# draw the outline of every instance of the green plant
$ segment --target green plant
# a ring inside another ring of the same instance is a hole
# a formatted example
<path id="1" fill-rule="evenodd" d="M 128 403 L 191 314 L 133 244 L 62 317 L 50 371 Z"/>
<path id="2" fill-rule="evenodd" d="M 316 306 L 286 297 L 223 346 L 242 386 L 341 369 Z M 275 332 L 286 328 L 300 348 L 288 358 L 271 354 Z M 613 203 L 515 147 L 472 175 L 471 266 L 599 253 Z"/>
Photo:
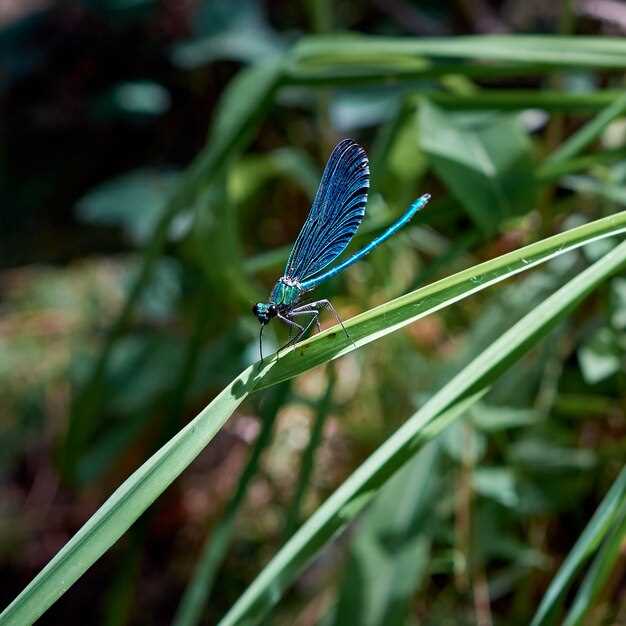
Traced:
<path id="1" fill-rule="evenodd" d="M 568 396 L 558 393 L 559 370 L 565 361 L 545 347 L 572 318 L 577 304 L 626 266 L 626 245 L 615 240 L 626 231 L 626 212 L 615 212 L 613 202 L 623 203 L 622 148 L 603 147 L 582 155 L 624 110 L 626 102 L 620 89 L 578 94 L 554 91 L 479 88 L 470 79 L 539 75 L 583 67 L 589 72 L 626 67 L 626 45 L 620 39 L 509 36 L 406 41 L 371 37 L 307 37 L 278 59 L 245 68 L 224 93 L 208 144 L 185 173 L 178 175 L 160 207 L 152 235 L 146 241 L 140 267 L 86 381 L 76 395 L 62 457 L 66 479 L 77 481 L 82 463 L 96 436 L 110 385 L 107 368 L 159 263 L 175 217 L 189 211 L 195 225 L 178 252 L 208 285 L 205 294 L 220 293 L 219 311 L 237 311 L 257 289 L 252 274 L 280 265 L 286 250 L 244 261 L 238 228 L 248 202 L 273 177 L 289 178 L 308 188 L 313 175 L 306 159 L 281 159 L 281 154 L 259 155 L 248 168 L 241 156 L 276 98 L 290 87 L 324 88 L 396 85 L 403 88 L 390 95 L 392 115 L 385 121 L 372 151 L 377 191 L 389 199 L 389 205 L 372 195 L 373 230 L 385 224 L 431 169 L 447 192 L 407 235 L 416 248 L 432 257 L 432 267 L 405 280 L 399 298 L 391 290 L 379 306 L 363 297 L 365 312 L 346 321 L 353 343 L 332 328 L 283 352 L 280 359 L 244 368 L 192 421 L 160 447 L 113 494 L 0 617 L 0 624 L 31 624 L 91 566 L 192 462 L 251 393 L 283 383 L 395 332 L 519 274 L 584 246 L 595 262 L 580 257 L 547 288 L 536 289 L 534 307 L 516 309 L 517 323 L 506 317 L 502 330 L 487 339 L 480 335 L 470 347 L 471 357 L 440 379 L 412 417 L 397 416 L 402 425 L 382 445 L 378 440 L 372 452 L 297 531 L 300 496 L 295 497 L 287 542 L 225 616 L 221 624 L 259 623 L 310 560 L 371 502 L 401 484 L 399 469 L 435 462 L 422 447 L 431 440 L 440 441 L 458 419 L 469 424 L 467 436 L 481 442 L 499 429 L 476 418 L 481 406 L 507 409 L 511 428 L 533 424 L 533 417 L 503 401 L 512 386 L 538 387 L 536 405 L 523 396 L 532 414 L 545 415 Z M 541 602 L 534 624 L 543 624 L 560 609 L 563 594 L 585 559 L 597 554 L 566 619 L 569 624 L 581 623 L 614 566 L 623 535 L 624 477 L 623 470 Z M 425 508 L 433 505 L 427 493 L 407 514 L 399 544 L 419 549 L 420 558 L 405 580 L 402 560 L 366 551 L 389 529 L 382 521 L 372 522 L 355 563 L 366 570 L 384 561 L 407 585 L 381 591 L 375 600 L 378 623 L 402 622 L 410 595 L 428 576 L 424 554 L 440 538 L 422 522 Z M 517 481 L 530 492 L 538 509 L 544 505 L 531 477 L 514 473 L 529 458 L 543 458 L 537 439 L 510 444 L 494 436 L 509 464 L 475 471 L 475 462 L 461 455 L 458 463 L 465 488 L 500 508 L 517 501 Z M 274 406 L 223 518 L 207 548 L 197 577 L 178 616 L 180 624 L 198 623 L 202 606 L 200 585 L 208 585 L 226 553 L 249 483 L 258 471 L 259 456 L 268 445 L 272 422 L 278 409 Z M 512 111 L 540 105 L 554 111 L 589 110 L 600 113 L 538 163 L 531 135 Z M 198 312 L 170 406 L 173 414 L 180 414 L 199 358 L 198 351 L 211 317 L 206 295 L 195 302 Z M 516 229 L 538 241 L 479 263 L 471 256 L 480 245 Z M 504 375 L 531 349 L 546 349 L 545 382 L 536 383 L 538 366 L 521 381 Z M 534 567 L 539 558 L 510 543 L 500 549 L 524 568 Z M 345 586 L 329 619 L 356 612 Z M 417 289 L 426 274 L 456 264 L 468 267 Z M 590 461 L 561 445 L 562 465 L 589 467 Z M 556 196 L 556 187 L 595 199 L 581 209 L 572 210 L 572 195 Z M 584 223 L 550 236 L 572 212 Z M 488 554 L 478 554 L 472 575 L 479 577 Z M 444 242 L 423 225 L 455 233 Z M 311 480 L 305 465 L 297 493 L 302 494 Z M 469 534 L 459 532 L 458 543 L 471 553 Z M 529 212 L 537 205 L 542 225 L 534 227 Z M 587 178 L 562 177 L 583 170 Z M 164 440 L 172 433 L 172 423 L 162 430 Z M 223 318 L 214 322 L 225 333 Z M 314 446 L 305 458 L 312 464 Z"/>

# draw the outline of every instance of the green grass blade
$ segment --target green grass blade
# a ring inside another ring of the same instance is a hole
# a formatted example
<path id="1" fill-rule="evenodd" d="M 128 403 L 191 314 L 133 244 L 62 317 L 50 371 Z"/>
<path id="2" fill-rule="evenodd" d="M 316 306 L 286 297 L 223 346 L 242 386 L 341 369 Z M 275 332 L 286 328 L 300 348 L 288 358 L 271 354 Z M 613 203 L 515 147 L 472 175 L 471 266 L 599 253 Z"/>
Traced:
<path id="1" fill-rule="evenodd" d="M 626 498 L 622 498 L 621 510 L 616 514 L 612 530 L 600 550 L 578 592 L 574 602 L 562 626 L 581 626 L 589 610 L 598 597 L 613 570 L 615 565 L 622 553 L 622 546 L 626 537 Z"/>
<path id="2" fill-rule="evenodd" d="M 571 551 L 547 590 L 538 609 L 531 622 L 531 626 L 544 626 L 552 623 L 552 618 L 575 575 L 583 564 L 591 557 L 613 524 L 620 508 L 626 501 L 626 467 L 621 472 Z M 621 243 L 620 248 L 625 246 Z"/>
<path id="3" fill-rule="evenodd" d="M 626 159 L 626 148 L 620 147 L 621 148 L 601 150 L 593 153 L 580 156 L 573 159 L 555 163 L 544 163 L 537 172 L 538 179 L 543 183 L 549 183 L 565 175 L 575 173 L 584 170 L 588 170 L 597 165 L 608 164 Z"/>
<path id="4" fill-rule="evenodd" d="M 519 76 L 533 74 L 542 74 L 568 68 L 606 68 L 623 69 L 626 65 L 626 46 L 623 39 L 604 37 L 600 38 L 549 36 L 494 36 L 490 35 L 442 38 L 390 38 L 375 36 L 334 35 L 301 38 L 292 54 L 292 62 L 287 69 L 286 80 L 293 84 L 323 85 L 336 84 L 374 84 L 386 80 L 408 80 L 453 74 L 471 77 Z"/>
<path id="5" fill-rule="evenodd" d="M 270 443 L 272 436 L 276 415 L 287 399 L 290 389 L 289 383 L 284 383 L 278 386 L 261 411 L 261 429 L 247 463 L 237 482 L 237 487 L 224 512 L 222 517 L 207 539 L 199 559 L 192 578 L 188 585 L 182 598 L 173 621 L 173 626 L 193 626 L 201 620 L 203 610 L 206 605 L 212 589 L 216 574 L 227 552 L 234 527 L 236 517 L 248 491 L 249 486 L 256 473 L 262 453 Z"/>
<path id="6" fill-rule="evenodd" d="M 349 340 L 340 328 L 335 326 L 282 352 L 281 357 L 266 375 L 259 378 L 257 388 L 263 388 L 306 371 L 311 368 L 348 353 L 358 347 L 375 340 L 450 304 L 559 255 L 597 239 L 620 233 L 626 232 L 626 210 L 613 215 L 555 235 L 462 271 L 369 310 L 344 322 L 350 336 Z"/>
<path id="7" fill-rule="evenodd" d="M 121 485 L 0 616 L 0 625 L 22 626 L 32 623 L 74 583 L 108 548 L 116 542 L 139 516 L 191 462 L 222 427 L 225 422 L 252 390 L 250 374 L 253 368 L 251 366 L 240 375 L 171 440 L 151 457 Z"/>
<path id="8" fill-rule="evenodd" d="M 563 187 L 581 194 L 592 194 L 598 197 L 620 204 L 626 204 L 626 188 L 622 185 L 603 182 L 594 177 L 585 175 L 570 175 L 561 179 L 560 183 Z"/>
<path id="9" fill-rule="evenodd" d="M 380 306 L 347 321 L 346 325 L 354 342 L 347 340 L 340 328 L 334 327 L 283 352 L 280 359 L 268 359 L 263 366 L 258 363 L 246 369 L 183 429 L 126 480 L 0 616 L 0 624 L 27 624 L 35 620 L 83 574 L 130 526 L 137 518 L 193 460 L 209 442 L 248 394 L 255 390 L 271 386 L 389 334 L 418 319 L 505 279 L 589 242 L 626 231 L 626 210 L 559 234 L 463 271 Z"/>
<path id="10" fill-rule="evenodd" d="M 575 67 L 604 68 L 616 68 L 623 69 L 626 65 L 626 42 L 623 38 L 535 35 L 481 35 L 477 36 L 420 38 L 394 38 L 375 36 L 315 36 L 304 38 L 297 45 L 294 56 L 296 61 L 303 64 L 336 63 L 385 64 L 395 62 L 399 64 L 409 59 L 454 59 L 458 61 L 476 60 L 530 65 L 539 64 L 544 67 L 559 68 Z M 459 62 L 459 73 L 463 75 L 463 68 Z"/>
<path id="11" fill-rule="evenodd" d="M 599 284 L 626 264 L 626 241 L 621 244 L 560 289 L 511 328 L 438 392 L 360 466 L 311 517 L 265 568 L 223 619 L 219 626 L 251 625 L 258 622 L 277 601 L 286 587 L 326 542 L 344 527 L 367 503 L 385 482 L 427 441 L 443 429 L 442 419 L 447 424 L 457 417 L 487 389 L 506 369 L 544 336 L 572 309 Z"/>
<path id="12" fill-rule="evenodd" d="M 622 115 L 626 110 L 626 93 L 622 93 L 619 97 L 602 111 L 582 128 L 568 139 L 546 159 L 546 165 L 552 165 L 557 164 L 575 157 L 586 147 L 600 135 L 603 131 L 613 120 Z"/>
<path id="13" fill-rule="evenodd" d="M 554 90 L 526 90 L 522 89 L 508 90 L 485 90 L 470 94 L 425 91 L 414 97 L 416 100 L 424 98 L 429 100 L 442 108 L 465 111 L 481 110 L 518 111 L 529 108 L 539 108 L 551 112 L 586 113 L 593 113 L 609 106 L 622 95 L 623 91 L 613 90 L 604 90 L 576 93 Z"/>

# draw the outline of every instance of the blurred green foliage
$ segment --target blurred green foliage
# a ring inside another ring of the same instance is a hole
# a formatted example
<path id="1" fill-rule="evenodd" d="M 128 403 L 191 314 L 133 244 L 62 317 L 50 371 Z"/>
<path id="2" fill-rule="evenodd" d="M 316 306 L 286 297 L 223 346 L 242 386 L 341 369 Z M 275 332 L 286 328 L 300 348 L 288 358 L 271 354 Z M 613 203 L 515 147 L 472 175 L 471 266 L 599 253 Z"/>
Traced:
<path id="1" fill-rule="evenodd" d="M 426 190 L 435 197 L 422 217 L 383 247 L 322 289 L 346 319 L 447 275 L 568 229 L 616 214 L 626 200 L 626 44 L 622 38 L 625 13 L 592 13 L 587 2 L 547 7 L 524 2 L 461 3 L 282 1 L 83 0 L 69 4 L 34 1 L 10 4 L 0 15 L 0 94 L 3 128 L 0 155 L 0 490 L 0 558 L 3 602 L 7 606 L 121 483 L 257 358 L 258 326 L 248 308 L 271 288 L 304 219 L 324 163 L 335 141 L 348 133 L 367 147 L 373 172 L 368 214 L 354 245 L 367 240 Z M 364 466 L 449 390 L 456 375 L 470 370 L 519 320 L 523 327 L 554 292 L 617 249 L 620 238 L 603 239 L 479 293 L 489 277 L 475 273 L 475 295 L 417 320 L 382 341 L 311 370 L 337 353 L 322 337 L 300 362 L 294 352 L 259 384 L 266 386 L 300 373 L 296 379 L 248 397 L 208 447 L 122 539 L 44 614 L 40 623 L 165 624 L 215 624 L 227 614 L 256 615 L 241 599 L 256 577 L 268 624 L 386 625 L 619 624 L 626 620 L 624 584 L 626 409 L 626 280 L 623 272 L 593 284 L 594 292 L 573 313 L 553 307 L 555 328 L 526 354 L 501 356 L 507 367 L 489 381 L 489 391 L 449 415 L 429 414 L 435 426 L 394 475 L 381 464 L 376 489 L 360 492 L 318 527 L 314 513 L 331 496 L 355 488 Z M 358 326 L 364 343 L 410 316 L 407 305 Z M 334 542 L 330 526 L 343 515 L 350 529 Z M 283 343 L 283 329 L 266 332 L 267 346 Z M 306 551 L 318 556 L 302 573 L 298 561 Z M 453 291 L 418 300 L 428 309 Z M 298 579 L 279 601 L 283 587 Z"/>

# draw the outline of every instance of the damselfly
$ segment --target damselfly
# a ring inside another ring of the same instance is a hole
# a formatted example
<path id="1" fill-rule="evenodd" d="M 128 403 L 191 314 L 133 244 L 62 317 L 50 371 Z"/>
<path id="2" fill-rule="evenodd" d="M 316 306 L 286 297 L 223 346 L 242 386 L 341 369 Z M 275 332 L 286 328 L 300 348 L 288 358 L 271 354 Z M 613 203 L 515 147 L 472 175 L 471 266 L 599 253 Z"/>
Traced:
<path id="1" fill-rule="evenodd" d="M 314 322 L 319 327 L 320 310 L 330 308 L 349 338 L 348 333 L 331 303 L 325 299 L 300 304 L 303 294 L 311 290 L 362 258 L 404 226 L 430 200 L 430 194 L 425 194 L 412 203 L 403 215 L 370 243 L 339 264 L 321 272 L 342 253 L 350 242 L 364 217 L 369 185 L 369 166 L 365 150 L 351 139 L 344 139 L 336 145 L 327 163 L 311 209 L 291 252 L 284 273 L 275 284 L 268 303 L 256 303 L 252 310 L 261 325 L 259 340 L 262 361 L 262 332 L 266 324 L 275 317 L 297 331 L 295 338 L 289 341 L 287 345 L 296 342 L 305 335 Z M 303 325 L 297 319 L 308 316 Z"/>

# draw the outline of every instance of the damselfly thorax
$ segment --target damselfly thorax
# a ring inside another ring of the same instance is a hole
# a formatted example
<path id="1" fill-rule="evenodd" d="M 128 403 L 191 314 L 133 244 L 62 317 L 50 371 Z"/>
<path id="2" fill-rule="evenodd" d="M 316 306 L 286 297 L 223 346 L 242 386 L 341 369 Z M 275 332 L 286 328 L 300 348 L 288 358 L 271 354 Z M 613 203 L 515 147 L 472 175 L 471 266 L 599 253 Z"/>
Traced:
<path id="1" fill-rule="evenodd" d="M 270 302 L 280 308 L 285 307 L 292 308 L 298 301 L 305 290 L 299 282 L 286 276 L 282 276 L 276 283 L 272 291 L 270 298 Z"/>

